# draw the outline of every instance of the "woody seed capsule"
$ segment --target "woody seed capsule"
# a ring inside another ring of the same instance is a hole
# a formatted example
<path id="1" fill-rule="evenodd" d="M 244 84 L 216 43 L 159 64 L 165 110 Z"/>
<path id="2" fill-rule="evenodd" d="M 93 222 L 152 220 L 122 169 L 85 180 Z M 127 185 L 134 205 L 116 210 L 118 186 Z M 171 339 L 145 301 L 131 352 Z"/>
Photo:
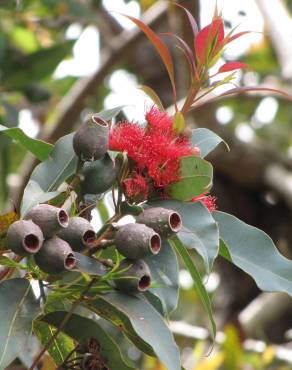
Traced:
<path id="1" fill-rule="evenodd" d="M 176 211 L 160 207 L 156 207 L 154 208 L 149 208 L 145 210 L 140 214 L 136 218 L 136 222 L 144 224 L 150 227 L 158 233 L 163 237 L 168 237 L 174 233 L 176 233 L 180 230 L 182 226 L 182 222 L 181 217 Z"/>
<path id="2" fill-rule="evenodd" d="M 83 250 L 84 248 L 92 246 L 95 240 L 96 236 L 95 232 L 89 221 L 81 217 L 72 217 L 69 219 L 69 223 L 68 227 L 59 231 L 57 235 L 62 239 L 68 242 L 72 249 L 79 252 Z"/>
<path id="3" fill-rule="evenodd" d="M 45 238 L 50 237 L 56 233 L 60 230 L 67 227 L 69 223 L 69 217 L 67 213 L 64 209 L 56 207 L 46 204 L 39 204 L 31 209 L 25 216 L 24 219 L 31 220 L 40 227 L 43 233 Z"/>
<path id="4" fill-rule="evenodd" d="M 120 264 L 118 270 L 122 271 L 118 279 L 115 280 L 115 284 L 117 288 L 123 291 L 135 293 L 139 292 L 143 292 L 147 290 L 150 286 L 151 282 L 151 273 L 149 268 L 147 264 L 142 260 L 134 260 L 124 259 Z"/>
<path id="5" fill-rule="evenodd" d="M 65 241 L 55 236 L 44 242 L 43 246 L 38 253 L 34 256 L 36 264 L 40 267 L 41 270 L 47 273 L 52 274 L 57 274 L 63 272 L 67 270 L 69 271 L 74 268 L 76 264 L 76 260 L 73 252 L 69 244 Z"/>
<path id="6" fill-rule="evenodd" d="M 30 220 L 26 221 L 27 220 L 20 220 L 13 223 L 9 228 L 7 234 L 7 242 L 8 248 L 18 255 L 23 256 L 30 254 L 34 254 L 38 252 L 42 246 L 44 238 L 41 230 L 38 225 L 37 225 Z"/>
<path id="7" fill-rule="evenodd" d="M 155 255 L 159 253 L 161 246 L 161 240 L 159 235 L 152 229 L 142 224 L 138 224 L 132 223 L 120 227 L 116 233 L 115 238 L 115 243 L 116 247 L 121 254 L 128 258 L 133 259 L 139 259 L 145 257 L 149 255 Z"/>

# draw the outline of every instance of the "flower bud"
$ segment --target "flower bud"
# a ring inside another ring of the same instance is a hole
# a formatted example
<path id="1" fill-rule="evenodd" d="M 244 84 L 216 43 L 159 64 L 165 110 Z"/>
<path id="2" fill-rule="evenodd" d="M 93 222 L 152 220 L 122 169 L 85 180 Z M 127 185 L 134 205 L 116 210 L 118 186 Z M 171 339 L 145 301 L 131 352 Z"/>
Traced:
<path id="1" fill-rule="evenodd" d="M 93 244 L 96 238 L 96 235 L 94 230 L 90 223 L 85 219 L 81 217 L 71 217 L 69 220 L 69 224 L 67 228 L 63 229 L 57 233 L 59 237 L 69 243 L 72 249 L 79 252 L 83 250 L 84 248 L 89 247 Z"/>
<path id="2" fill-rule="evenodd" d="M 141 214 L 137 216 L 136 221 L 137 223 L 141 223 L 153 228 L 153 230 L 160 234 L 160 236 L 164 237 L 168 237 L 174 233 L 176 233 L 180 230 L 182 226 L 182 222 L 181 217 L 176 211 L 160 207 L 155 208 L 149 208 L 143 211 Z"/>
<path id="3" fill-rule="evenodd" d="M 89 163 L 85 163 L 83 169 L 82 174 L 84 175 L 84 179 L 81 184 L 81 187 L 83 194 L 99 194 L 104 192 L 110 188 L 114 183 L 116 179 L 117 170 L 114 163 L 110 157 L 107 154 L 105 157 L 99 160 Z"/>
<path id="4" fill-rule="evenodd" d="M 159 253 L 161 246 L 161 240 L 159 235 L 152 229 L 142 224 L 138 224 L 132 223 L 120 227 L 116 233 L 115 238 L 115 243 L 116 247 L 121 254 L 128 258 L 133 259 L 139 259 L 145 257 L 149 255 L 155 255 Z"/>
<path id="5" fill-rule="evenodd" d="M 73 252 L 69 244 L 65 241 L 56 236 L 46 240 L 43 245 L 39 252 L 34 256 L 36 264 L 40 267 L 41 270 L 47 273 L 52 274 L 57 274 L 74 268 L 76 264 L 76 260 Z"/>
<path id="6" fill-rule="evenodd" d="M 56 207 L 46 204 L 39 204 L 28 211 L 24 218 L 27 220 L 31 220 L 40 227 L 45 237 L 46 238 L 50 237 L 63 228 L 67 228 L 69 221 L 69 217 L 67 213 L 64 209 Z"/>
<path id="7" fill-rule="evenodd" d="M 119 266 L 118 271 L 122 271 L 118 279 L 115 280 L 115 284 L 117 288 L 123 291 L 135 293 L 136 292 L 143 292 L 147 290 L 150 286 L 151 282 L 151 275 L 150 270 L 147 264 L 142 260 L 134 260 L 126 259 L 121 262 Z"/>
<path id="8" fill-rule="evenodd" d="M 108 150 L 109 132 L 109 127 L 108 123 L 96 115 L 91 115 L 89 119 L 83 124 L 75 134 L 73 138 L 73 148 L 76 154 L 81 160 L 86 161 L 91 161 L 99 159 L 103 157 Z"/>
<path id="9" fill-rule="evenodd" d="M 18 255 L 23 256 L 36 253 L 39 251 L 43 244 L 44 237 L 40 227 L 30 220 L 28 221 L 24 220 L 20 220 L 14 222 L 9 228 L 7 232 L 7 242 L 8 248 Z"/>

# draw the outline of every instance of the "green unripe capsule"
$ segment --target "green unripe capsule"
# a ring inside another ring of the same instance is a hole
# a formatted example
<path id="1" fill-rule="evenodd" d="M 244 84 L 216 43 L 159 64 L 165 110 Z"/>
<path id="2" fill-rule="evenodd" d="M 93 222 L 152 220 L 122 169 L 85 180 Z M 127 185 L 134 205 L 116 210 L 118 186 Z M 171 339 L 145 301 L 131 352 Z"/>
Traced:
<path id="1" fill-rule="evenodd" d="M 117 170 L 114 163 L 111 158 L 107 154 L 101 159 L 93 162 L 89 162 L 85 163 L 83 169 L 82 173 L 84 177 L 83 181 L 81 183 L 81 187 L 83 194 L 99 194 L 104 192 L 110 188 L 115 183 L 116 179 Z"/>
<path id="2" fill-rule="evenodd" d="M 136 222 L 147 225 L 147 226 L 152 228 L 163 237 L 168 237 L 177 232 L 181 230 L 182 224 L 181 216 L 175 211 L 160 207 L 155 208 L 149 208 L 143 211 L 141 214 L 136 217 Z"/>
<path id="3" fill-rule="evenodd" d="M 122 271 L 119 277 L 121 278 L 115 280 L 115 284 L 117 288 L 121 290 L 126 292 L 130 292 L 134 293 L 147 291 L 150 286 L 151 282 L 151 275 L 150 270 L 147 264 L 142 260 L 132 260 L 126 259 L 121 262 L 118 270 Z"/>
<path id="4" fill-rule="evenodd" d="M 65 241 L 56 236 L 46 240 L 43 245 L 39 252 L 34 256 L 36 264 L 40 267 L 41 270 L 47 273 L 52 274 L 57 274 L 66 271 L 70 271 L 75 267 L 76 263 L 76 259 L 72 250 L 69 244 Z"/>
<path id="5" fill-rule="evenodd" d="M 43 233 L 45 238 L 50 237 L 62 229 L 68 227 L 69 221 L 69 217 L 67 213 L 64 209 L 56 207 L 46 204 L 39 204 L 31 209 L 25 216 L 24 219 L 31 220 L 40 227 Z"/>
<path id="6" fill-rule="evenodd" d="M 73 148 L 76 154 L 81 160 L 86 161 L 91 161 L 99 159 L 103 157 L 108 150 L 109 132 L 109 127 L 108 123 L 96 115 L 91 115 L 86 121 L 78 130 L 74 135 L 73 140 Z"/>
<path id="7" fill-rule="evenodd" d="M 39 251 L 43 244 L 44 237 L 40 227 L 30 220 L 20 220 L 13 223 L 9 228 L 7 232 L 7 244 L 8 248 L 18 255 L 23 256 L 30 254 L 34 254 Z"/>
<path id="8" fill-rule="evenodd" d="M 134 223 L 121 226 L 116 233 L 115 238 L 115 243 L 116 247 L 121 254 L 128 258 L 133 259 L 139 259 L 151 255 L 155 255 L 159 253 L 161 246 L 161 240 L 159 235 L 152 229 L 142 224 L 137 224 Z"/>
<path id="9" fill-rule="evenodd" d="M 71 217 L 69 220 L 69 224 L 67 228 L 61 230 L 57 235 L 62 239 L 68 242 L 72 249 L 79 252 L 93 245 L 96 238 L 95 232 L 89 221 L 81 217 Z"/>

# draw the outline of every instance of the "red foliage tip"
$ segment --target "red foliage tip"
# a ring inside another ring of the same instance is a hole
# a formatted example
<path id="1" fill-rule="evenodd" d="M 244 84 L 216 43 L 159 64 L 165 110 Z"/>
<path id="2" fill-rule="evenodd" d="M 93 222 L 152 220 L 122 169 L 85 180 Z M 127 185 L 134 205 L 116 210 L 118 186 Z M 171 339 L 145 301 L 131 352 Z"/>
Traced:
<path id="1" fill-rule="evenodd" d="M 201 201 L 209 211 L 210 212 L 212 212 L 216 210 L 217 208 L 216 201 L 216 197 L 210 195 L 206 195 L 206 193 L 204 193 L 200 195 L 193 198 L 192 199 L 191 201 L 194 202 Z"/>
<path id="2" fill-rule="evenodd" d="M 223 65 L 219 68 L 218 73 L 228 72 L 233 71 L 239 69 L 248 68 L 248 66 L 247 64 L 235 61 L 233 62 L 228 62 Z"/>
<path id="3" fill-rule="evenodd" d="M 195 39 L 195 47 L 196 55 L 198 60 L 202 65 L 207 63 L 209 58 L 210 60 L 220 51 L 224 38 L 224 26 L 223 21 L 221 17 L 215 17 L 211 23 L 207 26 L 202 29 L 197 35 Z"/>

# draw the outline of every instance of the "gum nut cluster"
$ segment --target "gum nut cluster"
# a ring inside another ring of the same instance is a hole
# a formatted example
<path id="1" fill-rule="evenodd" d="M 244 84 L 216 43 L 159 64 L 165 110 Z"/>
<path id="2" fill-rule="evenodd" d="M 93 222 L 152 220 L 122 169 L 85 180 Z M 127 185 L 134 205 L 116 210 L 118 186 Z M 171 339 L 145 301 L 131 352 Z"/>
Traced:
<path id="1" fill-rule="evenodd" d="M 134 293 L 147 291 L 151 284 L 151 273 L 147 263 L 142 259 L 149 256 L 154 256 L 158 254 L 161 248 L 161 239 L 169 237 L 180 230 L 182 226 L 182 221 L 180 215 L 175 211 L 159 207 L 154 208 L 149 208 L 143 211 L 140 215 L 136 217 L 136 223 L 130 223 L 122 226 L 118 226 L 115 235 L 114 243 L 118 251 L 126 258 L 120 263 L 118 271 L 120 272 L 118 279 L 115 280 L 116 287 L 121 290 Z"/>
<path id="2" fill-rule="evenodd" d="M 27 212 L 24 218 L 13 223 L 9 228 L 7 234 L 7 240 L 8 248 L 18 255 L 23 256 L 34 255 L 35 262 L 39 266 L 41 270 L 49 274 L 56 274 L 71 270 L 76 267 L 76 259 L 73 251 L 81 251 L 92 246 L 95 240 L 95 233 L 92 227 L 88 221 L 80 217 L 69 217 L 65 210 L 48 204 L 39 204 Z"/>
<path id="3" fill-rule="evenodd" d="M 111 187 L 115 182 L 118 169 L 114 162 L 107 153 L 109 145 L 109 124 L 105 121 L 96 115 L 90 115 L 76 132 L 73 138 L 73 148 L 83 165 L 81 171 L 81 190 L 83 194 L 99 194 L 103 193 Z"/>

